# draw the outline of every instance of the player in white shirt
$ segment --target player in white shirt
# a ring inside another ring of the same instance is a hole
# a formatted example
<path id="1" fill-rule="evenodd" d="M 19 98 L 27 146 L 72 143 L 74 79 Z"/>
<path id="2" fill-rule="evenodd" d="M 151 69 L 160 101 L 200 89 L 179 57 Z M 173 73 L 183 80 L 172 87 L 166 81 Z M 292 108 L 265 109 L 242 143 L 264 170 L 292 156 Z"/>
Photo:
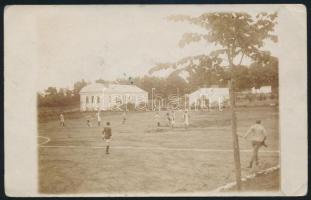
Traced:
<path id="1" fill-rule="evenodd" d="M 60 121 L 60 126 L 63 127 L 65 126 L 65 121 L 63 113 L 61 113 L 59 117 Z"/>
<path id="2" fill-rule="evenodd" d="M 101 116 L 100 111 L 99 109 L 96 116 L 97 118 L 98 126 L 101 126 Z"/>
<path id="3" fill-rule="evenodd" d="M 189 126 L 189 119 L 190 117 L 188 111 L 189 110 L 185 110 L 183 118 L 184 118 L 184 123 L 186 130 Z"/>
<path id="4" fill-rule="evenodd" d="M 251 142 L 253 149 L 253 153 L 249 166 L 249 168 L 252 168 L 254 162 L 255 162 L 257 166 L 259 163 L 258 156 L 258 152 L 261 146 L 263 146 L 267 147 L 267 145 L 265 143 L 267 137 L 267 133 L 265 129 L 261 124 L 261 120 L 257 120 L 255 124 L 250 127 L 244 136 L 244 138 L 250 141 L 252 141 Z"/>

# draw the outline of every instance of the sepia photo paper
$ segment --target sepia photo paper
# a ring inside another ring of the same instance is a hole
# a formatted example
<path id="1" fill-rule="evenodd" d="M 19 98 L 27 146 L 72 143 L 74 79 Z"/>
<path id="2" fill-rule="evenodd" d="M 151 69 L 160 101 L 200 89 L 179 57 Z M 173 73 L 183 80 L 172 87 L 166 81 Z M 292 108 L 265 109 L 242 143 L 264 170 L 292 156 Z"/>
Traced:
<path id="1" fill-rule="evenodd" d="M 109 197 L 154 196 L 304 196 L 308 189 L 307 137 L 307 44 L 306 9 L 304 5 L 287 4 L 229 5 L 54 5 L 12 5 L 4 8 L 4 34 L 5 174 L 5 194 L 12 197 L 87 196 Z"/>

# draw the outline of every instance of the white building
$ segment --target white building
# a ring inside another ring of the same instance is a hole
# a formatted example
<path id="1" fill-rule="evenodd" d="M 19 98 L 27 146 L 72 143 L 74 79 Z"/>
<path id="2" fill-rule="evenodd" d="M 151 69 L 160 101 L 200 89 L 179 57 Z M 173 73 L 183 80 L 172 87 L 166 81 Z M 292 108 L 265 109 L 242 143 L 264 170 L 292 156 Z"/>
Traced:
<path id="1" fill-rule="evenodd" d="M 255 87 L 252 88 L 252 93 L 255 94 L 268 94 L 272 93 L 272 87 L 270 86 L 263 86 L 258 89 L 255 89 Z"/>
<path id="2" fill-rule="evenodd" d="M 115 106 L 120 106 L 123 104 L 132 103 L 138 106 L 139 104 L 148 102 L 148 93 L 134 85 L 130 85 L 108 84 L 95 83 L 86 86 L 80 90 L 80 111 L 95 110 L 108 110 Z"/>
<path id="3" fill-rule="evenodd" d="M 211 107 L 212 104 L 217 103 L 218 105 L 222 104 L 225 100 L 229 99 L 229 88 L 222 88 L 216 87 L 213 87 L 209 88 L 201 88 L 194 92 L 189 95 L 189 104 L 192 105 L 204 107 L 205 106 Z M 206 105 L 206 101 L 207 101 L 209 105 Z"/>

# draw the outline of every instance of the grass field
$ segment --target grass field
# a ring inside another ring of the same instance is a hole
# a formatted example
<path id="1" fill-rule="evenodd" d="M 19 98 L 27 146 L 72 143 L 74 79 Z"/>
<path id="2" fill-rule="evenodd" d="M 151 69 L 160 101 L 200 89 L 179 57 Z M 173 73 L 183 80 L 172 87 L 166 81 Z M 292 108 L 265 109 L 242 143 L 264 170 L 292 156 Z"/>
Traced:
<path id="1" fill-rule="evenodd" d="M 65 114 L 66 127 L 60 128 L 57 120 L 51 120 L 39 123 L 39 183 L 40 193 L 92 193 L 97 192 L 110 194 L 153 193 L 182 193 L 207 192 L 234 180 L 234 165 L 232 147 L 231 120 L 230 110 L 221 112 L 214 111 L 210 112 L 196 111 L 190 112 L 190 126 L 188 130 L 183 127 L 182 120 L 182 111 L 176 111 L 176 128 L 172 129 L 166 126 L 165 110 L 159 114 L 163 117 L 162 126 L 157 130 L 154 119 L 155 112 L 137 112 L 128 114 L 126 123 L 122 125 L 122 113 L 102 113 L 102 122 L 110 121 L 112 125 L 113 135 L 111 146 L 111 154 L 106 155 L 101 134 L 102 127 L 98 127 L 95 123 L 95 112 L 93 127 L 89 128 L 86 124 L 85 113 Z M 268 148 L 260 149 L 259 157 L 260 161 L 259 169 L 265 169 L 279 164 L 279 146 L 278 111 L 276 107 L 255 107 L 251 108 L 241 108 L 237 109 L 238 127 L 238 132 L 243 134 L 256 119 L 261 119 L 269 134 L 267 142 Z M 240 141 L 242 176 L 253 173 L 254 169 L 246 169 L 251 155 L 251 145 L 241 137 Z M 279 181 L 274 178 L 267 181 L 274 185 Z M 255 191 L 262 188 L 254 188 Z"/>

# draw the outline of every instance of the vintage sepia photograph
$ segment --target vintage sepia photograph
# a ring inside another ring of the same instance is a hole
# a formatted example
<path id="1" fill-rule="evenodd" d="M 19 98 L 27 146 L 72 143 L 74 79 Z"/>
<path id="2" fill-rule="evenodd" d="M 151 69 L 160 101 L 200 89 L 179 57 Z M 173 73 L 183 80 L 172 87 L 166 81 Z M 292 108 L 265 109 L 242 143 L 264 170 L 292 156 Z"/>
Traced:
<path id="1" fill-rule="evenodd" d="M 264 6 L 258 7 L 198 5 L 151 5 L 102 6 L 34 6 L 35 13 L 33 29 L 35 33 L 35 60 L 37 67 L 33 70 L 35 91 L 32 95 L 35 102 L 35 117 L 31 119 L 35 125 L 36 150 L 37 190 L 39 195 L 67 195 L 100 194 L 104 196 L 176 196 L 185 195 L 189 196 L 234 193 L 279 194 L 281 190 L 282 173 L 281 152 L 280 103 L 279 87 L 283 84 L 279 81 L 279 64 L 284 56 L 279 45 L 279 38 L 284 32 L 279 29 L 280 6 Z"/>

